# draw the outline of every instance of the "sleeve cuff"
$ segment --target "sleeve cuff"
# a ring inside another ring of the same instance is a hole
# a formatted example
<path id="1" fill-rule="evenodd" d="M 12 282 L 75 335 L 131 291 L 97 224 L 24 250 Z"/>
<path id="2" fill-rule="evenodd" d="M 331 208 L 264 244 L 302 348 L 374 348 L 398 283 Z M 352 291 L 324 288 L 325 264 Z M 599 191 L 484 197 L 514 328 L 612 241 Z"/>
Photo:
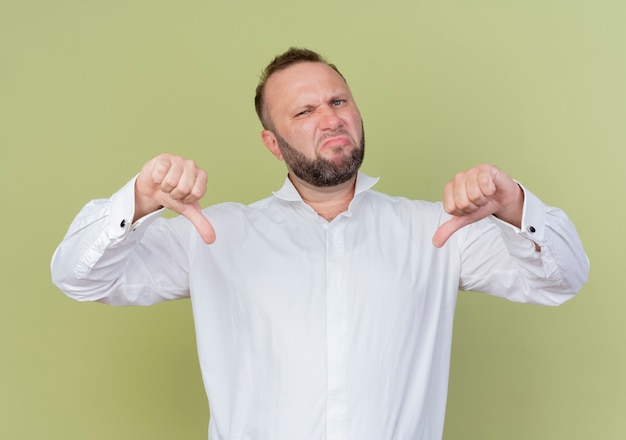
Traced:
<path id="1" fill-rule="evenodd" d="M 136 235 L 140 232 L 144 231 L 152 222 L 157 219 L 166 208 L 162 208 L 147 215 L 139 219 L 134 223 L 132 223 L 135 211 L 135 183 L 137 175 L 125 185 L 121 189 L 111 196 L 110 201 L 111 202 L 108 223 L 106 227 L 107 234 L 111 241 L 118 242 L 126 238 L 131 234 Z"/>
<path id="2" fill-rule="evenodd" d="M 513 241 L 518 240 L 522 237 L 527 241 L 529 240 L 540 245 L 544 239 L 546 219 L 545 215 L 547 208 L 543 202 L 518 182 L 524 193 L 524 203 L 522 215 L 521 229 L 517 227 L 499 219 L 495 216 L 491 216 L 491 220 L 498 226 L 506 237 Z"/>
<path id="3" fill-rule="evenodd" d="M 544 239 L 546 224 L 546 213 L 548 209 L 547 206 L 532 193 L 525 188 L 520 184 L 521 187 L 524 192 L 524 206 L 520 234 L 540 244 Z"/>

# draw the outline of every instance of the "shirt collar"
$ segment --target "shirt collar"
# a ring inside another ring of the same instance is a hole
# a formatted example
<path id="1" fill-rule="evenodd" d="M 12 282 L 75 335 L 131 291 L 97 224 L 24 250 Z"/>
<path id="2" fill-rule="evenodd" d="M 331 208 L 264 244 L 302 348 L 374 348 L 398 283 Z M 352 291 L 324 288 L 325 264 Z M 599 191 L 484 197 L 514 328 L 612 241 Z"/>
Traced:
<path id="1" fill-rule="evenodd" d="M 289 178 L 287 177 L 282 187 L 277 191 L 273 192 L 274 196 L 285 201 L 303 201 L 299 193 Z M 357 177 L 355 187 L 355 197 L 361 193 L 373 187 L 378 182 L 379 178 L 370 177 L 359 171 Z"/>

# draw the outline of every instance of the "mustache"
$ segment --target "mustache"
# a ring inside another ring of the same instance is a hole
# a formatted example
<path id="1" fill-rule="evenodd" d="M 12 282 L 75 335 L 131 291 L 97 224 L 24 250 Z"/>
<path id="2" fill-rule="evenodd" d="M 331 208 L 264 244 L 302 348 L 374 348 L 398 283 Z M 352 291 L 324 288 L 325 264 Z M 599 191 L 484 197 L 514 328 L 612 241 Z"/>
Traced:
<path id="1" fill-rule="evenodd" d="M 342 129 L 338 129 L 332 132 L 323 133 L 325 134 L 319 139 L 322 140 L 339 136 L 346 136 L 352 139 L 352 137 L 346 130 Z"/>

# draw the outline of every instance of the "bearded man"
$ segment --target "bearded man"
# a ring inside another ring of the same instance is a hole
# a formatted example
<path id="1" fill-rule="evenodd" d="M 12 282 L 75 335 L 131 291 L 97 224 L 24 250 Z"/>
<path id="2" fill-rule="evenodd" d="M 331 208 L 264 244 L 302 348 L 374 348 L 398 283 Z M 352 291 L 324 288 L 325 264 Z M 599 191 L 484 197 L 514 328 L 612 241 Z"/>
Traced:
<path id="1" fill-rule="evenodd" d="M 442 204 L 388 196 L 372 189 L 377 180 L 359 172 L 365 146 L 362 118 L 347 83 L 336 67 L 311 50 L 293 48 L 275 58 L 265 70 L 256 91 L 255 106 L 263 127 L 262 142 L 277 159 L 285 161 L 288 173 L 282 188 L 267 198 L 251 204 L 225 203 L 201 209 L 199 202 L 206 192 L 207 174 L 191 160 L 165 153 L 147 161 L 139 174 L 109 199 L 91 201 L 78 215 L 52 259 L 54 284 L 74 299 L 121 305 L 140 305 L 191 297 L 201 370 L 210 408 L 209 440 L 283 440 L 306 439 L 348 440 L 441 439 L 443 431 L 454 312 L 458 290 L 473 290 L 525 303 L 558 305 L 573 297 L 588 279 L 588 261 L 575 228 L 561 210 L 549 207 L 500 169 L 484 164 L 456 175 L 445 187 Z M 169 221 L 159 216 L 166 207 L 182 215 Z"/>

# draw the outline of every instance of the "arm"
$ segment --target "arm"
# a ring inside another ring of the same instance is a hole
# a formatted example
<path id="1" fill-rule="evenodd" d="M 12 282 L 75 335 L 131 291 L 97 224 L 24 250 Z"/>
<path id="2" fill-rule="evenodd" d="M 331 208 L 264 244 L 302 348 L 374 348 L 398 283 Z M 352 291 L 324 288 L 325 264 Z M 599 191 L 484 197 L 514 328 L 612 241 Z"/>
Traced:
<path id="1" fill-rule="evenodd" d="M 53 282 L 70 297 L 83 301 L 98 301 L 120 305 L 141 305 L 188 296 L 187 275 L 187 253 L 191 240 L 196 238 L 191 224 L 183 217 L 167 221 L 159 218 L 163 206 L 170 206 L 191 216 L 195 225 L 203 230 L 203 238 L 214 238 L 213 228 L 200 211 L 196 195 L 184 196 L 180 186 L 167 179 L 172 198 L 166 192 L 153 188 L 161 186 L 153 176 L 159 177 L 159 165 L 164 177 L 173 169 L 174 179 L 184 180 L 185 171 L 176 176 L 177 170 L 185 168 L 182 164 L 192 162 L 167 155 L 162 155 L 150 161 L 142 168 L 142 172 L 109 199 L 93 201 L 86 205 L 73 222 L 67 234 L 53 255 L 51 267 Z M 207 176 L 193 165 L 187 168 L 195 173 L 201 182 Z M 159 164 L 163 158 L 172 165 L 166 168 Z M 186 198 L 191 204 L 180 201 Z M 203 195 L 204 191 L 200 190 L 197 194 Z"/>
<path id="2" fill-rule="evenodd" d="M 440 226 L 433 237 L 433 244 L 437 247 L 442 247 L 449 238 L 457 231 L 465 226 L 492 215 L 519 228 L 521 226 L 524 201 L 524 195 L 520 186 L 509 176 L 501 170 L 491 165 L 480 165 L 467 171 L 457 174 L 454 179 L 445 185 L 443 202 L 445 211 L 453 216 L 450 220 Z"/>
<path id="3" fill-rule="evenodd" d="M 547 206 L 527 190 L 523 188 L 525 200 L 521 228 L 509 224 L 492 216 L 485 221 L 470 225 L 464 235 L 461 247 L 461 270 L 460 289 L 483 292 L 518 302 L 546 305 L 559 305 L 572 298 L 587 281 L 589 270 L 589 263 L 581 242 L 574 226 L 562 210 Z"/>
<path id="4" fill-rule="evenodd" d="M 514 301 L 553 305 L 562 303 L 577 293 L 587 280 L 589 269 L 589 262 L 574 226 L 561 210 L 547 206 L 503 172 L 489 165 L 482 165 L 457 176 L 446 187 L 444 194 L 444 209 L 453 217 L 441 225 L 433 238 L 433 243 L 443 245 L 453 233 L 458 239 L 461 255 L 461 272 L 460 289 L 480 291 L 507 298 Z M 458 230 L 468 225 L 463 231 Z"/>

